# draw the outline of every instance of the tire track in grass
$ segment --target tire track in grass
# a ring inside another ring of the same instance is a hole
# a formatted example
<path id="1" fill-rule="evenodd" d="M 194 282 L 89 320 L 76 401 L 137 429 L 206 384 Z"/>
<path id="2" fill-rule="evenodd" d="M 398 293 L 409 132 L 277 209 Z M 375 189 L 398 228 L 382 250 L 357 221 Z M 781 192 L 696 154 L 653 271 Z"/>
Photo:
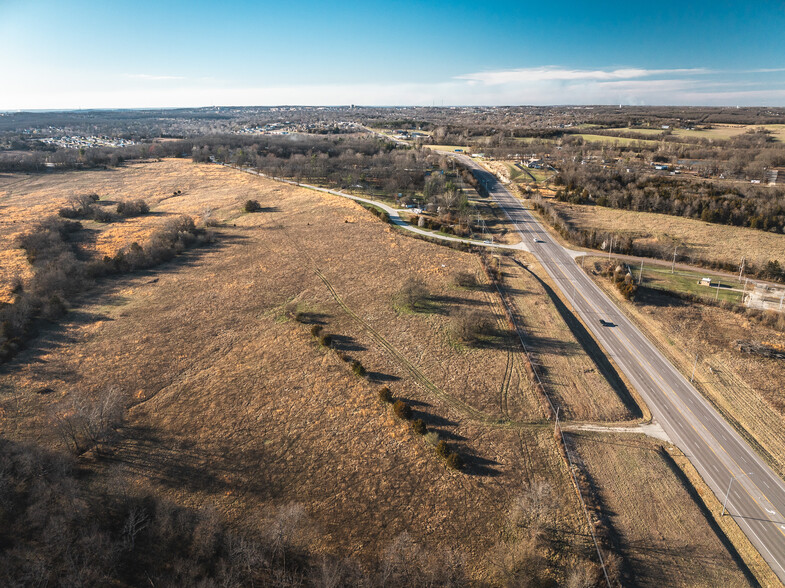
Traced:
<path id="1" fill-rule="evenodd" d="M 509 389 L 512 378 L 514 366 L 514 353 L 512 345 L 505 341 L 505 346 L 507 354 L 506 361 L 505 372 L 503 376 L 499 393 L 500 401 L 500 409 L 505 418 L 509 418 L 508 403 Z M 484 294 L 489 304 L 495 311 L 497 327 L 500 333 L 504 333 L 507 327 L 507 325 L 502 317 L 504 317 L 504 311 L 493 295 L 485 290 Z"/>
<path id="2" fill-rule="evenodd" d="M 383 349 L 403 366 L 421 387 L 453 408 L 474 420 L 491 426 L 498 427 L 530 426 L 523 423 L 514 422 L 507 418 L 497 418 L 477 409 L 437 387 L 413 364 L 391 344 L 377 331 L 349 308 L 335 290 L 329 281 L 319 269 L 314 269 L 316 275 L 320 278 L 342 310 L 360 324 Z"/>

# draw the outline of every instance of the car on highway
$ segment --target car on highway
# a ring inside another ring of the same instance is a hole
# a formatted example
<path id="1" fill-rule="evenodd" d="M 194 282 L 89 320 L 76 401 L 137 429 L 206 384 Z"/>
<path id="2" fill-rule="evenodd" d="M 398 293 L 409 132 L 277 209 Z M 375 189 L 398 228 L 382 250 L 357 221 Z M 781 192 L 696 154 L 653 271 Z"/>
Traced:
<path id="1" fill-rule="evenodd" d="M 604 319 L 599 319 L 600 324 L 603 326 L 611 327 L 615 326 L 613 322 L 607 321 Z"/>

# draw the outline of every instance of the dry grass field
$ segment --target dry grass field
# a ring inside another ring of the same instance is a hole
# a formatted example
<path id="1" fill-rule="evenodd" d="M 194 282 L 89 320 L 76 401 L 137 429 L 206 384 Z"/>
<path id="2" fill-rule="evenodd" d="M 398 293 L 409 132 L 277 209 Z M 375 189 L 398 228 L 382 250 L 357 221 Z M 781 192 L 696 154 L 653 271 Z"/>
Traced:
<path id="1" fill-rule="evenodd" d="M 545 275 L 544 271 L 535 272 L 515 260 L 503 258 L 504 283 L 516 311 L 518 321 L 525 333 L 525 341 L 547 392 L 552 396 L 555 405 L 561 407 L 560 417 L 569 420 L 611 422 L 631 420 L 642 416 L 627 387 L 586 329 L 569 311 L 555 293 L 551 285 L 537 274 Z"/>
<path id="2" fill-rule="evenodd" d="M 122 200 L 144 199 L 150 206 L 154 214 L 125 220 L 115 223 L 103 224 L 92 221 L 82 221 L 85 226 L 96 233 L 94 247 L 104 254 L 112 254 L 118 249 L 136 240 L 142 241 L 175 214 L 188 214 L 196 217 L 211 209 L 215 218 L 224 220 L 238 213 L 242 203 L 257 193 L 258 188 L 250 176 L 240 175 L 227 183 L 226 171 L 216 166 L 191 164 L 190 160 L 171 159 L 155 162 L 134 164 L 110 170 L 22 175 L 0 174 L 0 301 L 8 298 L 10 280 L 15 276 L 28 277 L 29 267 L 23 251 L 15 247 L 16 238 L 30 229 L 36 221 L 56 212 L 74 195 L 97 193 L 104 204 L 113 210 L 112 203 Z"/>
<path id="3" fill-rule="evenodd" d="M 459 288 L 452 281 L 458 271 L 482 272 L 477 257 L 402 236 L 351 202 L 221 168 L 176 160 L 130 166 L 120 170 L 5 179 L 5 206 L 13 205 L 19 231 L 25 202 L 37 202 L 36 216 L 57 206 L 69 193 L 94 191 L 109 199 L 145 197 L 152 205 L 154 223 L 174 212 L 198 213 L 209 206 L 225 223 L 216 245 L 191 252 L 155 270 L 106 281 L 77 305 L 60 325 L 48 328 L 0 372 L 0 432 L 5 438 L 56 447 L 61 444 L 49 423 L 52 411 L 71 398 L 94 397 L 113 387 L 133 402 L 110 456 L 84 456 L 83 464 L 106 481 L 121 479 L 191 507 L 213 506 L 238 525 L 253 528 L 272 507 L 301 502 L 318 527 L 311 549 L 368 558 L 377 556 L 403 531 L 428 549 L 453 548 L 465 553 L 476 578 L 496 575 L 489 550 L 498 555 L 509 504 L 528 483 L 547 479 L 557 499 L 545 522 L 547 536 L 560 548 L 547 556 L 558 575 L 591 555 L 590 540 L 566 469 L 548 427 L 539 427 L 544 412 L 520 366 L 520 349 L 504 327 L 500 302 L 487 287 Z M 381 384 L 411 404 L 416 416 L 460 451 L 466 462 L 465 472 L 450 471 L 429 445 L 376 398 Z M 450 315 L 462 308 L 482 310 L 495 319 L 500 331 L 477 346 L 457 345 L 450 333 Z M 392 302 L 397 289 L 411 275 L 421 279 L 431 294 L 426 312 L 400 312 Z M 103 228 L 102 241 L 118 247 L 141 237 L 148 227 L 125 222 Z M 366 378 L 357 377 L 335 352 L 320 347 L 309 331 L 314 323 L 333 336 L 334 345 L 369 371 Z M 245 215 L 239 209 L 246 198 L 258 199 L 266 212 Z M 305 324 L 286 316 L 295 307 Z"/>
<path id="4" fill-rule="evenodd" d="M 636 243 L 645 244 L 658 243 L 672 247 L 678 244 L 680 253 L 687 251 L 692 255 L 706 259 L 740 264 L 742 257 L 759 267 L 769 260 L 777 260 L 785 264 L 785 235 L 771 233 L 753 229 L 708 223 L 702 221 L 654 213 L 627 211 L 595 206 L 564 204 L 554 200 L 550 202 L 577 227 L 633 235 Z"/>
<path id="5" fill-rule="evenodd" d="M 748 586 L 750 582 L 729 552 L 727 540 L 697 497 L 688 482 L 660 444 L 637 435 L 570 433 L 569 442 L 595 490 L 599 503 L 609 522 L 622 556 L 625 585 L 645 587 L 673 586 L 680 587 Z M 641 499 L 640 487 L 646 488 L 646 499 Z"/>
<path id="6" fill-rule="evenodd" d="M 605 278 L 594 276 L 599 285 L 618 300 L 621 308 L 639 325 L 650 334 L 650 338 L 684 374 L 690 375 L 697 354 L 698 360 L 695 375 L 695 386 L 751 441 L 759 447 L 780 474 L 785 474 L 785 391 L 782 384 L 785 380 L 785 361 L 744 353 L 735 348 L 736 340 L 763 342 L 785 345 L 785 334 L 764 326 L 742 314 L 737 314 L 727 309 L 686 302 L 647 289 L 639 293 L 634 304 L 621 300 Z"/>
<path id="7" fill-rule="evenodd" d="M 759 128 L 763 127 L 771 131 L 774 139 L 781 142 L 785 140 L 785 125 L 750 125 L 716 124 L 710 129 L 698 129 L 694 130 L 680 129 L 676 129 L 672 132 L 675 136 L 689 138 L 714 139 L 726 140 Z"/>

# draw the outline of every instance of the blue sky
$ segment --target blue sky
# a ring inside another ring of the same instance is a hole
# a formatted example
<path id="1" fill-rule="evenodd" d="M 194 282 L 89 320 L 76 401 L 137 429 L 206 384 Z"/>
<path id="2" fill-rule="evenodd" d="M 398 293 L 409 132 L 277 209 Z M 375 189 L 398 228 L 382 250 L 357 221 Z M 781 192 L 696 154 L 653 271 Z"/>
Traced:
<path id="1" fill-rule="evenodd" d="M 0 109 L 154 107 L 287 104 L 448 105 L 485 104 L 681 104 L 785 106 L 785 2 L 559 2 L 384 2 L 246 1 L 204 2 L 0 0 Z"/>

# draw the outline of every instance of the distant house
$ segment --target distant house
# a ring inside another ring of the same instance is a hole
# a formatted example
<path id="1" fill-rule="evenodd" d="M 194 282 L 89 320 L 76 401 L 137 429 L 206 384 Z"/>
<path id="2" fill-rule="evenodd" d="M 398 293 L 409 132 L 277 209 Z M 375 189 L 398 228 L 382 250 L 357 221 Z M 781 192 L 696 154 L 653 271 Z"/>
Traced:
<path id="1" fill-rule="evenodd" d="M 701 286 L 710 286 L 712 285 L 712 281 L 710 277 L 704 277 L 697 283 Z"/>

